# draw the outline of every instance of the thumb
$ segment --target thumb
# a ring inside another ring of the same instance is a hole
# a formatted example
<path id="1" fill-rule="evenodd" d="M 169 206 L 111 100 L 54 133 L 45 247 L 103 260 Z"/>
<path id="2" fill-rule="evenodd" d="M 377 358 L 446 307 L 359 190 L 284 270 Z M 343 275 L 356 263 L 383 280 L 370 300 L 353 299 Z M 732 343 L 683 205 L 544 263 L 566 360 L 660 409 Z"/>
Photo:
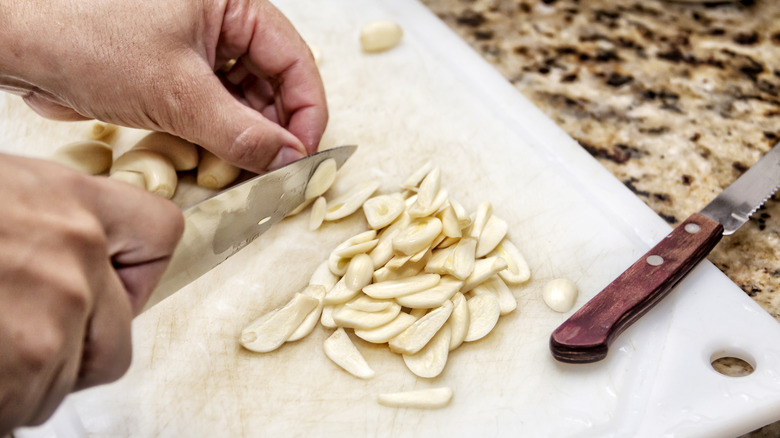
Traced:
<path id="1" fill-rule="evenodd" d="M 185 101 L 176 102 L 178 114 L 172 114 L 170 126 L 161 125 L 172 133 L 200 145 L 231 164 L 256 173 L 264 173 L 306 156 L 307 152 L 302 142 L 286 129 L 265 117 L 259 112 L 243 104 L 228 91 L 214 73 L 209 69 L 184 87 L 188 92 L 176 97 Z"/>

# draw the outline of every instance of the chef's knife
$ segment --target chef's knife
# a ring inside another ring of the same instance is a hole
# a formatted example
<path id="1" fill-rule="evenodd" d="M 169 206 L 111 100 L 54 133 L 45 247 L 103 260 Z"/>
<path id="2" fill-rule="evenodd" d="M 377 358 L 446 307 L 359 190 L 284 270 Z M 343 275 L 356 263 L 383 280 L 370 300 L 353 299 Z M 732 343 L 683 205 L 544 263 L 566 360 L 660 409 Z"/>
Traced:
<path id="1" fill-rule="evenodd" d="M 304 193 L 311 176 L 321 162 L 333 158 L 339 169 L 352 154 L 358 146 L 342 146 L 320 152 L 293 162 L 277 170 L 255 177 L 184 209 L 185 230 L 163 277 L 147 303 L 148 308 L 195 280 L 250 243 L 304 202 Z"/>
<path id="2" fill-rule="evenodd" d="M 550 337 L 550 349 L 557 360 L 570 363 L 586 363 L 598 361 L 606 357 L 609 346 L 615 338 L 668 294 L 677 283 L 710 252 L 723 236 L 735 232 L 763 202 L 771 196 L 780 184 L 780 142 L 760 160 L 698 213 L 691 215 L 660 242 L 555 330 Z"/>

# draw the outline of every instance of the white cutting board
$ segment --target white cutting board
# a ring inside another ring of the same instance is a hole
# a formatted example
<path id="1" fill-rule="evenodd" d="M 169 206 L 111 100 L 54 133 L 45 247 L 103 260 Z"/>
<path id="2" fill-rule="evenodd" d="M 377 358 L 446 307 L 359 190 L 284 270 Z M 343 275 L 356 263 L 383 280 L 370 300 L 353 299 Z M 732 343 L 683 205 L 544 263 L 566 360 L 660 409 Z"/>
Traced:
<path id="1" fill-rule="evenodd" d="M 278 4 L 308 41 L 324 53 L 321 68 L 328 92 L 331 120 L 323 145 L 355 143 L 361 146 L 340 173 L 337 190 L 371 178 L 379 178 L 382 191 L 394 190 L 411 171 L 428 158 L 441 165 L 445 187 L 471 211 L 481 201 L 491 201 L 497 214 L 509 221 L 511 238 L 525 254 L 533 273 L 529 284 L 514 289 L 519 310 L 502 318 L 491 336 L 453 352 L 443 375 L 431 380 L 414 378 L 397 355 L 362 342 L 357 344 L 377 374 L 366 382 L 348 375 L 325 358 L 321 344 L 328 333 L 320 328 L 307 338 L 264 356 L 243 351 L 236 342 L 242 327 L 261 314 L 285 302 L 305 285 L 314 268 L 337 244 L 365 227 L 360 216 L 309 233 L 306 214 L 284 221 L 208 274 L 137 318 L 134 324 L 134 359 L 130 371 L 120 382 L 72 395 L 59 423 L 63 430 L 73 423 L 73 405 L 87 433 L 96 436 L 324 436 L 443 436 L 648 437 L 671 436 L 732 437 L 780 419 L 780 326 L 713 266 L 705 261 L 663 302 L 616 340 L 606 361 L 587 365 L 563 365 L 553 360 L 548 351 L 549 334 L 571 314 L 555 314 L 541 302 L 540 289 L 547 280 L 563 277 L 576 281 L 581 291 L 578 308 L 671 229 L 527 100 L 425 8 L 412 0 L 330 0 L 326 1 L 280 0 Z M 47 153 L 85 127 L 42 122 L 19 110 L 16 100 L 3 99 L 15 127 L 30 125 L 36 129 L 10 129 L 1 137 L 3 149 L 27 153 L 38 142 Z M 375 402 L 376 394 L 445 385 L 456 393 L 449 408 L 431 411 L 384 408 Z M 358 45 L 358 28 L 367 21 L 390 18 L 400 23 L 406 32 L 401 46 L 384 54 L 364 55 Z M 756 367 L 751 376 L 725 377 L 712 369 L 710 359 L 725 355 L 741 357 Z"/>

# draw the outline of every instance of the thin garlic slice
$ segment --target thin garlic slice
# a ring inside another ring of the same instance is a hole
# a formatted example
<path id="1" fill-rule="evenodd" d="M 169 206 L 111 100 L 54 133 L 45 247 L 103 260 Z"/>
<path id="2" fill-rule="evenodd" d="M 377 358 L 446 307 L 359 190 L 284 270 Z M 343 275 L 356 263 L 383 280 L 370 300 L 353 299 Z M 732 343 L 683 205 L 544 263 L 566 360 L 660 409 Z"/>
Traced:
<path id="1" fill-rule="evenodd" d="M 52 160 L 70 168 L 91 175 L 97 175 L 108 171 L 111 167 L 113 158 L 111 146 L 102 141 L 94 140 L 87 140 L 70 143 L 60 147 L 56 150 L 51 157 Z"/>
<path id="2" fill-rule="evenodd" d="M 328 202 L 328 208 L 325 217 L 325 221 L 335 221 L 346 217 L 358 210 L 371 196 L 379 187 L 379 181 L 368 181 L 358 185 L 345 194 L 333 200 Z"/>
<path id="3" fill-rule="evenodd" d="M 345 306 L 355 310 L 366 312 L 381 312 L 393 306 L 394 302 L 391 300 L 377 300 L 365 295 L 361 295 L 346 303 Z"/>
<path id="4" fill-rule="evenodd" d="M 322 224 L 324 220 L 325 214 L 327 207 L 326 201 L 324 197 L 320 196 L 313 202 L 312 207 L 310 214 L 308 229 L 311 231 L 317 230 Z"/>
<path id="5" fill-rule="evenodd" d="M 324 194 L 331 186 L 335 180 L 338 168 L 335 159 L 329 158 L 320 163 L 310 177 L 305 189 L 304 196 L 305 200 L 317 198 Z"/>
<path id="6" fill-rule="evenodd" d="M 428 344 L 415 354 L 403 354 L 404 363 L 411 372 L 419 377 L 426 378 L 433 378 L 439 375 L 444 369 L 447 362 L 450 349 L 451 333 L 450 327 L 445 324 L 428 343 Z"/>
<path id="7" fill-rule="evenodd" d="M 378 312 L 368 312 L 357 310 L 345 305 L 338 308 L 333 314 L 333 319 L 336 324 L 342 327 L 362 329 L 370 329 L 378 327 L 388 323 L 394 319 L 400 312 L 401 306 L 396 303 L 392 302 L 390 306 Z"/>
<path id="8" fill-rule="evenodd" d="M 414 204 L 421 209 L 429 208 L 433 204 L 434 200 L 439 193 L 441 188 L 441 169 L 437 166 L 432 168 L 430 172 L 425 176 L 420 184 L 417 194 L 417 198 Z"/>
<path id="9" fill-rule="evenodd" d="M 376 238 L 376 230 L 369 230 L 351 237 L 340 244 L 331 252 L 328 258 L 328 262 L 332 273 L 340 276 L 345 274 L 349 263 L 349 259 L 358 254 L 370 251 L 379 242 L 373 238 Z"/>
<path id="10" fill-rule="evenodd" d="M 504 259 L 507 263 L 507 268 L 499 272 L 499 274 L 503 280 L 510 284 L 522 284 L 530 278 L 530 269 L 524 257 L 518 248 L 508 239 L 504 239 L 490 255 L 495 255 Z"/>
<path id="11" fill-rule="evenodd" d="M 324 298 L 324 303 L 330 305 L 344 303 L 352 299 L 360 293 L 360 289 L 352 289 L 346 286 L 345 278 L 343 276 L 330 291 L 328 291 Z"/>
<path id="12" fill-rule="evenodd" d="M 453 303 L 448 300 L 445 304 L 432 310 L 416 321 L 405 330 L 390 340 L 388 344 L 392 352 L 403 354 L 414 354 L 421 350 L 435 335 L 447 321 L 453 309 Z"/>
<path id="13" fill-rule="evenodd" d="M 439 282 L 441 277 L 437 274 L 422 274 L 397 280 L 378 282 L 368 285 L 363 288 L 363 292 L 367 295 L 377 299 L 388 299 L 410 294 L 424 290 L 434 286 Z"/>
<path id="14" fill-rule="evenodd" d="M 450 350 L 451 351 L 459 347 L 465 340 L 468 331 L 470 315 L 466 298 L 462 293 L 458 292 L 452 298 L 453 306 L 453 310 L 446 324 L 451 328 Z"/>
<path id="15" fill-rule="evenodd" d="M 322 261 L 315 270 L 311 277 L 309 281 L 309 285 L 319 285 L 324 287 L 326 291 L 328 291 L 333 288 L 338 281 L 339 277 L 332 273 L 328 265 L 328 261 Z"/>
<path id="16" fill-rule="evenodd" d="M 448 201 L 454 212 L 458 220 L 459 226 L 462 231 L 467 228 L 472 224 L 470 216 L 464 207 L 458 202 L 450 198 Z"/>
<path id="17" fill-rule="evenodd" d="M 572 309 L 578 296 L 578 289 L 575 283 L 570 280 L 564 278 L 560 278 L 549 281 L 544 285 L 542 294 L 544 302 L 553 310 L 557 312 L 564 313 Z"/>
<path id="18" fill-rule="evenodd" d="M 474 215 L 474 218 L 471 224 L 471 227 L 469 231 L 469 236 L 478 239 L 483 229 L 489 218 L 492 213 L 492 204 L 488 203 L 482 203 L 478 205 L 477 210 Z"/>
<path id="19" fill-rule="evenodd" d="M 469 326 L 468 331 L 464 340 L 467 342 L 472 342 L 481 339 L 489 333 L 495 326 L 500 316 L 500 308 L 497 300 L 493 294 L 484 294 L 475 296 L 467 300 L 469 312 Z"/>
<path id="20" fill-rule="evenodd" d="M 447 268 L 451 263 L 452 255 L 455 249 L 455 245 L 433 251 L 431 256 L 423 270 L 429 273 L 435 273 L 441 275 L 449 274 Z"/>
<path id="21" fill-rule="evenodd" d="M 478 244 L 476 250 L 476 257 L 480 258 L 485 256 L 494 250 L 507 234 L 508 226 L 507 222 L 500 218 L 492 214 L 487 221 L 480 235 Z"/>
<path id="22" fill-rule="evenodd" d="M 178 178 L 175 170 L 171 162 L 164 156 L 156 152 L 148 150 L 130 150 L 116 159 L 110 169 L 111 174 L 121 171 L 135 171 L 143 174 L 145 181 L 147 190 L 164 197 L 168 199 L 172 198 L 175 192 Z"/>
<path id="23" fill-rule="evenodd" d="M 392 240 L 396 234 L 406 227 L 410 221 L 408 214 L 402 213 L 395 221 L 381 231 L 377 237 L 379 241 L 374 249 L 369 253 L 374 263 L 374 269 L 378 269 L 386 264 L 386 263 L 394 257 L 394 250 L 392 246 Z"/>
<path id="24" fill-rule="evenodd" d="M 442 305 L 454 295 L 459 290 L 463 283 L 463 281 L 457 279 L 449 276 L 445 276 L 440 279 L 438 284 L 425 290 L 412 294 L 400 296 L 395 298 L 396 302 L 405 307 L 410 308 L 422 308 L 426 309 L 438 307 Z"/>
<path id="25" fill-rule="evenodd" d="M 399 314 L 391 321 L 383 325 L 370 329 L 355 329 L 354 332 L 357 336 L 369 342 L 378 344 L 385 343 L 403 331 L 416 321 L 419 317 L 403 312 L 399 312 Z"/>
<path id="26" fill-rule="evenodd" d="M 500 312 L 502 316 L 512 312 L 517 308 L 517 301 L 507 285 L 506 285 L 499 275 L 494 275 L 484 282 L 472 289 L 471 293 L 474 295 L 479 295 L 485 293 L 490 293 L 496 298 L 499 304 Z"/>
<path id="27" fill-rule="evenodd" d="M 462 230 L 455 212 L 452 206 L 450 205 L 441 210 L 438 216 L 442 223 L 442 232 L 445 237 L 462 238 Z"/>
<path id="28" fill-rule="evenodd" d="M 461 239 L 453 248 L 451 256 L 445 266 L 445 270 L 454 277 L 460 280 L 466 280 L 474 271 L 476 263 L 475 257 L 475 253 L 477 245 L 477 240 L 471 237 L 467 237 Z"/>
<path id="29" fill-rule="evenodd" d="M 424 205 L 416 201 L 407 211 L 410 217 L 425 217 L 433 215 L 445 205 L 449 196 L 447 190 L 441 189 L 430 204 Z"/>
<path id="30" fill-rule="evenodd" d="M 260 352 L 270 352 L 282 345 L 301 324 L 310 312 L 318 306 L 320 300 L 297 292 L 292 299 L 282 307 L 265 314 L 244 328 L 241 334 L 240 342 L 243 347 L 251 351 Z"/>
<path id="31" fill-rule="evenodd" d="M 340 305 L 331 305 L 325 304 L 322 309 L 320 319 L 320 323 L 323 327 L 330 328 L 336 328 L 337 326 L 333 318 L 333 315 L 336 310 L 342 306 Z"/>
<path id="32" fill-rule="evenodd" d="M 345 286 L 349 289 L 359 291 L 364 287 L 371 283 L 373 272 L 373 262 L 370 256 L 364 253 L 355 255 L 351 260 L 344 276 Z"/>
<path id="33" fill-rule="evenodd" d="M 493 256 L 484 259 L 480 259 L 475 262 L 474 269 L 471 275 L 467 278 L 466 278 L 463 286 L 460 291 L 464 293 L 468 292 L 478 285 L 507 267 L 507 264 L 505 260 L 497 256 Z"/>
<path id="34" fill-rule="evenodd" d="M 179 137 L 163 132 L 152 132 L 144 137 L 135 144 L 131 149 L 140 149 L 151 150 L 161 154 L 170 160 L 174 167 L 178 171 L 186 171 L 194 169 L 198 166 L 199 159 L 198 148 L 192 143 Z"/>
<path id="35" fill-rule="evenodd" d="M 323 349 L 327 357 L 340 367 L 356 377 L 365 379 L 373 377 L 375 373 L 368 364 L 357 348 L 356 348 L 343 328 L 339 328 L 325 340 L 323 345 Z"/>
<path id="36" fill-rule="evenodd" d="M 426 162 L 406 178 L 402 184 L 402 186 L 404 189 L 416 191 L 421 182 L 425 177 L 433 168 L 433 163 L 430 161 L 426 161 Z"/>
<path id="37" fill-rule="evenodd" d="M 310 334 L 320 319 L 323 306 L 323 299 L 327 291 L 322 285 L 308 285 L 301 293 L 304 295 L 317 299 L 319 303 L 305 318 L 298 327 L 288 338 L 285 342 L 293 342 L 301 339 Z"/>
<path id="38" fill-rule="evenodd" d="M 451 402 L 453 395 L 452 389 L 448 387 L 435 388 L 422 390 L 381 394 L 377 398 L 377 402 L 383 406 L 401 408 L 430 409 L 437 409 L 445 407 Z"/>
<path id="39" fill-rule="evenodd" d="M 429 247 L 432 241 L 440 234 L 442 225 L 440 219 L 433 217 L 426 217 L 412 220 L 409 225 L 400 231 L 393 239 L 393 248 L 397 251 L 407 255 L 413 255 L 424 249 Z"/>
<path id="40" fill-rule="evenodd" d="M 368 199 L 362 206 L 366 219 L 370 227 L 374 229 L 380 229 L 389 225 L 403 213 L 405 206 L 404 199 L 400 193 L 392 193 L 394 194 L 381 195 Z"/>

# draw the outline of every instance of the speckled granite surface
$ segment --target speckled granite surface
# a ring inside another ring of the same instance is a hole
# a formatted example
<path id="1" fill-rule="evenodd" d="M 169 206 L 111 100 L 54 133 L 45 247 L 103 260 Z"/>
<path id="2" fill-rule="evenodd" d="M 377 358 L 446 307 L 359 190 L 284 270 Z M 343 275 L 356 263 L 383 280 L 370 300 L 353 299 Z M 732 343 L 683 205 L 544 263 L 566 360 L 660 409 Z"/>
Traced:
<path id="1" fill-rule="evenodd" d="M 679 3 L 655 0 L 421 0 L 520 90 L 672 226 L 700 209 L 780 140 L 780 2 L 773 0 L 700 3 Z M 780 322 L 780 197 L 777 193 L 735 235 L 725 237 L 708 258 Z M 749 435 L 753 437 L 780 436 L 780 422 Z"/>

